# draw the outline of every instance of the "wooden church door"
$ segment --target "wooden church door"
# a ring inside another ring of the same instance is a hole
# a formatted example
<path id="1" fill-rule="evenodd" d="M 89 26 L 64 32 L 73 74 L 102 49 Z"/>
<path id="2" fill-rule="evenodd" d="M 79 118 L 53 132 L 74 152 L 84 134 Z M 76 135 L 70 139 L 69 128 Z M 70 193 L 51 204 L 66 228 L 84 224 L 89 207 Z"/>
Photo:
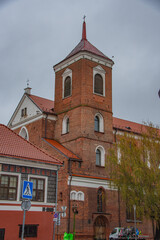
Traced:
<path id="1" fill-rule="evenodd" d="M 100 216 L 96 218 L 94 225 L 94 240 L 106 240 L 106 218 L 102 216 Z"/>

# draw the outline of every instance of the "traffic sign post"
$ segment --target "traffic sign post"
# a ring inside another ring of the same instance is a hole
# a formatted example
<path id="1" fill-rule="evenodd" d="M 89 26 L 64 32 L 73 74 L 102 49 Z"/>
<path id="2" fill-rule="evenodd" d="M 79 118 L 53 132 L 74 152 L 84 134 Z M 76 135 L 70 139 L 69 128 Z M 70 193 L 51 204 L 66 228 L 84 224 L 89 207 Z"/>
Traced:
<path id="1" fill-rule="evenodd" d="M 23 181 L 22 197 L 23 198 L 28 199 L 32 199 L 33 187 L 33 182 L 27 181 Z"/>
<path id="2" fill-rule="evenodd" d="M 33 187 L 33 182 L 25 181 L 23 181 L 22 197 L 23 198 L 26 200 L 22 200 L 22 202 L 21 207 L 24 212 L 23 215 L 23 220 L 22 231 L 21 240 L 23 240 L 24 234 L 25 219 L 26 211 L 28 211 L 30 209 L 31 205 L 30 199 L 32 199 Z"/>

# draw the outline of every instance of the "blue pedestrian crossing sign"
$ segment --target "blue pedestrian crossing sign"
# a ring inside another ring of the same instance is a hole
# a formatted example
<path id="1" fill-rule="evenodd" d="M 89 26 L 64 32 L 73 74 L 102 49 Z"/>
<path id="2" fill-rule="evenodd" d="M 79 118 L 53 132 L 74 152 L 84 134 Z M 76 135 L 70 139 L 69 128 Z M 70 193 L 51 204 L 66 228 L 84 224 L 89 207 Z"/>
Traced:
<path id="1" fill-rule="evenodd" d="M 32 199 L 33 187 L 33 182 L 27 181 L 23 181 L 23 187 L 22 194 L 22 198 L 31 199 Z"/>

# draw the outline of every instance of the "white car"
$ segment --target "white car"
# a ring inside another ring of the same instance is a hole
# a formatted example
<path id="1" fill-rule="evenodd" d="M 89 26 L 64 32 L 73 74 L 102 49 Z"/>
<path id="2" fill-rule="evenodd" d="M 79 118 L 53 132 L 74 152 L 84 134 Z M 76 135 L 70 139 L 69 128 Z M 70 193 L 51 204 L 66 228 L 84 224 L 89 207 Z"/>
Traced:
<path id="1" fill-rule="evenodd" d="M 121 237 L 122 237 L 123 234 L 122 233 L 124 228 L 116 227 L 116 229 L 115 227 L 109 236 L 109 240 L 112 240 L 117 239 Z"/>

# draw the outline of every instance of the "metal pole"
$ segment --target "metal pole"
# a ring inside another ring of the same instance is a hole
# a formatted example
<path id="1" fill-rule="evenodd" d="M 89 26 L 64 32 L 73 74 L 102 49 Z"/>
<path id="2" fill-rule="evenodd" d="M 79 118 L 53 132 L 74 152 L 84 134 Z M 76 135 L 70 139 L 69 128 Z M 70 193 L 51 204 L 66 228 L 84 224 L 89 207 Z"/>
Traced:
<path id="1" fill-rule="evenodd" d="M 73 240 L 75 240 L 75 216 L 76 214 L 74 212 L 74 217 L 73 230 Z"/>
<path id="2" fill-rule="evenodd" d="M 58 186 L 58 173 L 59 169 L 58 167 L 56 174 L 56 204 L 55 211 L 57 211 L 57 200 Z M 56 225 L 54 221 L 53 232 L 53 240 L 55 240 L 55 225 Z"/>
<path id="3" fill-rule="evenodd" d="M 133 206 L 134 210 L 134 217 L 135 231 L 135 240 L 137 240 L 136 231 L 136 205 Z"/>
<path id="4" fill-rule="evenodd" d="M 24 235 L 24 231 L 25 221 L 25 216 L 26 210 L 24 210 L 23 219 L 22 231 L 21 240 L 23 240 Z"/>

